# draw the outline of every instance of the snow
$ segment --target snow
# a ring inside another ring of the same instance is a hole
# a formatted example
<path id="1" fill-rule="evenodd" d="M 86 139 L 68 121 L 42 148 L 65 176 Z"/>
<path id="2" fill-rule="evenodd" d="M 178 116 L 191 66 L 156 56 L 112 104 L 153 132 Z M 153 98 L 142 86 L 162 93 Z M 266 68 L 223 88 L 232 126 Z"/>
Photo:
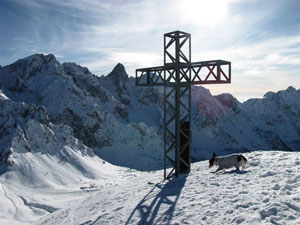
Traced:
<path id="1" fill-rule="evenodd" d="M 0 92 L 0 99 L 5 100 L 9 99 L 8 98 L 2 91 L 1 89 Z"/>
<path id="2" fill-rule="evenodd" d="M 300 158 L 298 152 L 267 151 L 256 151 L 244 154 L 248 160 L 248 164 L 245 170 L 239 172 L 234 169 L 218 173 L 211 173 L 217 168 L 209 169 L 207 160 L 192 164 L 192 172 L 188 175 L 182 175 L 169 181 L 162 181 L 163 171 L 159 170 L 155 171 L 143 172 L 125 168 L 112 166 L 107 163 L 98 165 L 98 174 L 100 167 L 108 169 L 105 179 L 99 178 L 77 182 L 70 182 L 61 186 L 53 186 L 52 188 L 30 187 L 12 182 L 11 174 L 1 176 L 0 201 L 1 206 L 0 215 L 0 224 L 62 224 L 241 224 L 300 224 Z M 50 178 L 54 184 L 54 178 Z"/>
<path id="3" fill-rule="evenodd" d="M 0 224 L 7 224 L 8 221 L 13 224 L 30 224 L 43 216 L 65 207 L 72 202 L 78 201 L 90 195 L 89 187 L 98 188 L 104 185 L 108 187 L 114 182 L 114 178 L 118 172 L 118 168 L 100 159 L 96 156 L 92 157 L 85 157 L 79 152 L 75 151 L 66 146 L 63 153 L 70 158 L 66 161 L 61 161 L 60 155 L 53 155 L 37 153 L 33 154 L 29 153 L 18 155 L 20 163 L 13 169 L 1 175 L 0 179 L 1 183 L 0 196 L 1 207 L 0 214 Z"/>

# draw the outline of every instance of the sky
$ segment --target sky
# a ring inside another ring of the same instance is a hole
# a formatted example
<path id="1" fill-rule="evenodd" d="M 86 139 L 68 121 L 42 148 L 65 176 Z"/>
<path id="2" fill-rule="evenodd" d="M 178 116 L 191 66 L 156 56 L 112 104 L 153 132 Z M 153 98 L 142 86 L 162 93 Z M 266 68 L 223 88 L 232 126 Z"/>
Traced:
<path id="1" fill-rule="evenodd" d="M 293 86 L 300 89 L 300 0 L 80 0 L 0 0 L 0 65 L 4 66 L 10 64 L 19 59 L 37 53 L 54 54 L 60 62 L 73 62 L 86 67 L 93 73 L 97 75 L 107 75 L 118 62 L 122 63 L 130 76 L 135 76 L 135 69 L 163 65 L 163 34 L 178 30 L 190 33 L 192 45 L 192 62 L 219 59 L 231 61 L 232 65 L 232 84 L 205 85 L 213 94 L 230 93 L 243 102 L 249 98 L 261 98 L 268 91 L 278 91 Z"/>

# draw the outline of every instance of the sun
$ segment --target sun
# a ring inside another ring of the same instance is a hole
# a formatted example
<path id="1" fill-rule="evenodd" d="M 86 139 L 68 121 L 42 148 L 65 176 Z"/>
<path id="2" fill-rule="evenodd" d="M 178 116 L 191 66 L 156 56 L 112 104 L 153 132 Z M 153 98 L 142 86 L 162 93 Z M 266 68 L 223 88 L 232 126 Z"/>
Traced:
<path id="1" fill-rule="evenodd" d="M 186 23 L 200 25 L 204 25 L 211 26 L 216 25 L 222 22 L 225 18 L 228 12 L 228 7 L 227 7 L 230 0 L 186 0 L 182 1 L 178 1 L 178 9 L 184 22 Z"/>

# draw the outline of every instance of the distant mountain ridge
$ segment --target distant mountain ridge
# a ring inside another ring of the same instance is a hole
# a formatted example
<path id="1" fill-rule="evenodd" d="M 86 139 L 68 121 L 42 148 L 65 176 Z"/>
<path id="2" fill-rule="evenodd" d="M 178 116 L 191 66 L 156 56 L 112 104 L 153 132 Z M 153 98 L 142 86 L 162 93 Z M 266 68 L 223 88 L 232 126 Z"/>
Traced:
<path id="1" fill-rule="evenodd" d="M 0 163 L 8 165 L 14 154 L 13 142 L 18 138 L 24 140 L 17 143 L 26 151 L 37 149 L 39 144 L 34 144 L 24 131 L 28 129 L 21 125 L 51 127 L 49 132 L 55 136 L 62 132 L 57 127 L 66 126 L 70 132 L 64 133 L 64 139 L 69 139 L 68 135 L 104 159 L 116 164 L 140 169 L 161 167 L 163 154 L 162 126 L 163 116 L 163 96 L 161 88 L 150 88 L 136 87 L 134 78 L 128 76 L 123 65 L 119 64 L 106 76 L 99 77 L 94 75 L 86 68 L 73 63 L 59 63 L 54 55 L 36 54 L 19 60 L 11 65 L 0 67 L 0 133 Z M 192 88 L 192 131 L 193 135 L 192 156 L 194 160 L 207 159 L 213 150 L 218 153 L 244 151 L 276 149 L 290 151 L 300 151 L 300 90 L 290 87 L 286 90 L 276 93 L 268 92 L 263 99 L 250 99 L 242 104 L 230 94 L 212 96 L 209 91 L 203 87 L 198 86 Z M 139 162 L 136 157 L 149 158 L 149 166 Z M 48 135 L 46 129 L 36 132 L 33 136 Z"/>

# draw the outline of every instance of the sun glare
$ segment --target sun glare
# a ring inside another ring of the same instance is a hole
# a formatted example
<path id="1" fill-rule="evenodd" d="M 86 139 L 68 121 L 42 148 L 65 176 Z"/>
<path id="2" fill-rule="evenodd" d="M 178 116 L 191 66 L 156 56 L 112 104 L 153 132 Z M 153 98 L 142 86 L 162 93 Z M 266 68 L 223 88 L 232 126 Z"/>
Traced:
<path id="1" fill-rule="evenodd" d="M 179 9 L 178 7 L 179 12 L 182 16 L 183 21 L 187 23 L 192 23 L 198 25 L 208 25 L 206 26 L 216 25 L 220 23 L 226 16 L 228 11 L 227 6 L 229 2 L 228 0 L 221 0 L 223 1 L 217 0 L 186 0 L 182 1 L 179 1 Z"/>

